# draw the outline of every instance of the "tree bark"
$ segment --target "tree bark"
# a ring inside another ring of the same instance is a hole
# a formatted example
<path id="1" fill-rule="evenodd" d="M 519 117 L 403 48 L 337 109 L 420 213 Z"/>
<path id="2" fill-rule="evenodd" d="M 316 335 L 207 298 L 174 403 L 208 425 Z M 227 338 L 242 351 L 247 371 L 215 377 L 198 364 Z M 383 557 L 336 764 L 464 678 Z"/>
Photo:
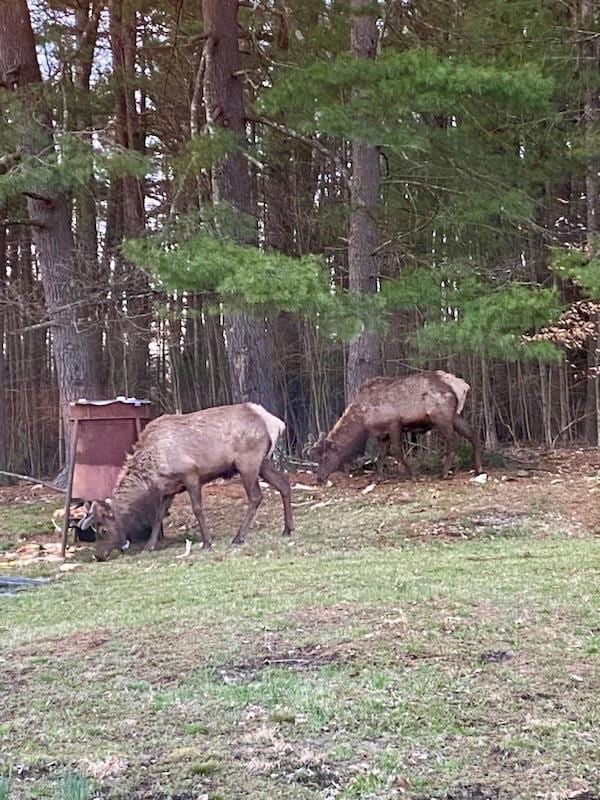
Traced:
<path id="1" fill-rule="evenodd" d="M 70 202 L 64 192 L 41 187 L 27 197 L 28 214 L 32 225 L 32 234 L 44 289 L 46 308 L 52 324 L 53 348 L 58 380 L 66 443 L 65 453 L 69 453 L 70 426 L 68 422 L 68 403 L 80 397 L 98 397 L 98 389 L 89 322 L 84 313 L 84 292 L 78 272 L 71 221 L 72 217 Z M 43 98 L 41 75 L 36 53 L 34 36 L 26 0 L 0 0 L 0 69 L 5 86 L 18 95 L 31 123 L 23 136 L 22 147 L 27 154 L 41 158 L 54 150 L 51 113 Z"/>
<path id="2" fill-rule="evenodd" d="M 580 9 L 580 34 L 585 37 L 582 47 L 583 67 L 586 85 L 584 107 L 584 120 L 586 144 L 589 149 L 586 176 L 587 240 L 587 247 L 590 257 L 597 257 L 600 250 L 600 153 L 597 142 L 600 131 L 600 94 L 597 87 L 598 70 L 600 59 L 600 44 L 598 37 L 590 33 L 596 28 L 598 13 L 596 0 L 581 0 Z M 596 336 L 590 338 L 587 349 L 586 407 L 585 436 L 590 443 L 596 445 L 600 444 L 600 319 L 596 318 Z"/>
<path id="3" fill-rule="evenodd" d="M 124 356 L 125 368 L 121 377 L 121 391 L 142 396 L 150 390 L 148 369 L 151 317 L 151 307 L 148 296 L 149 284 L 145 274 L 120 256 L 119 249 L 123 239 L 140 237 L 145 230 L 144 189 L 142 181 L 134 175 L 125 175 L 116 179 L 117 212 L 118 216 L 116 231 L 112 242 L 113 254 L 120 267 L 121 276 L 128 295 L 126 316 L 120 327 L 122 352 Z M 113 65 L 115 108 L 115 143 L 125 152 L 144 153 L 144 136 L 136 103 L 135 91 L 136 85 L 136 47 L 137 27 L 136 4 L 129 0 L 111 0 L 109 7 L 110 17 L 110 37 Z"/>
<path id="4" fill-rule="evenodd" d="M 5 307 L 0 306 L 0 464 L 4 469 L 8 464 L 8 457 L 6 437 L 6 425 L 7 415 L 6 392 L 5 341 L 4 342 L 6 329 L 5 320 Z M 0 297 L 5 296 L 7 272 L 6 265 L 7 254 L 6 239 L 6 226 L 0 222 Z M 0 215 L 4 217 L 6 206 L 3 204 L 0 205 Z M 0 483 L 5 482 L 0 478 Z"/>
<path id="5" fill-rule="evenodd" d="M 106 387 L 106 370 L 102 341 L 103 327 L 98 315 L 97 291 L 99 286 L 106 286 L 108 274 L 105 270 L 101 270 L 98 253 L 97 186 L 93 167 L 91 162 L 87 176 L 74 192 L 75 206 L 75 243 L 83 280 L 94 296 L 87 309 L 94 322 L 93 343 L 97 374 L 101 376 L 99 383 Z M 98 33 L 100 10 L 100 0 L 88 0 L 75 8 L 77 55 L 73 65 L 73 83 L 76 90 L 75 101 L 69 110 L 70 128 L 76 130 L 80 141 L 92 152 L 94 123 L 93 102 L 90 84 Z"/>
<path id="6" fill-rule="evenodd" d="M 73 123 L 72 127 L 77 129 L 79 136 L 91 150 L 93 125 L 92 102 L 90 90 L 90 81 L 99 23 L 99 9 L 94 7 L 94 3 L 86 2 L 85 6 L 78 6 L 75 11 L 78 55 L 73 69 L 74 75 L 74 84 L 78 92 L 76 96 L 76 105 L 72 110 Z M 83 260 L 84 267 L 93 279 L 97 279 L 98 248 L 97 243 L 96 183 L 92 168 L 84 184 L 77 192 L 75 201 L 77 245 Z"/>
<path id="7" fill-rule="evenodd" d="M 362 294 L 377 292 L 377 267 L 374 253 L 377 246 L 377 211 L 380 200 L 379 152 L 377 148 L 355 139 L 352 143 L 352 174 L 350 185 L 351 212 L 349 226 L 349 245 L 348 250 L 350 290 Z M 380 373 L 380 336 L 373 331 L 363 331 L 349 345 L 346 381 L 347 402 L 351 400 L 365 380 Z M 378 35 L 375 14 L 367 13 L 372 0 L 350 0 L 353 13 L 351 27 L 351 51 L 354 57 L 360 59 L 376 59 Z"/>
<path id="8" fill-rule="evenodd" d="M 495 413 L 489 371 L 489 364 L 486 358 L 481 357 L 481 376 L 482 380 L 481 387 L 481 397 L 483 406 L 484 428 L 484 444 L 487 449 L 496 449 L 498 442 L 497 438 Z"/>
<path id="9" fill-rule="evenodd" d="M 204 52 L 205 62 L 203 88 L 207 130 L 213 134 L 220 128 L 233 132 L 242 146 L 246 143 L 245 114 L 237 20 L 238 0 L 203 0 L 204 29 L 207 36 Z M 270 350 L 265 320 L 239 313 L 225 316 L 226 345 L 233 398 L 234 402 L 254 401 L 260 403 L 272 412 L 278 412 L 278 407 L 269 370 Z M 227 203 L 238 213 L 230 220 L 227 233 L 240 243 L 256 243 L 256 222 L 248 223 L 255 218 L 247 159 L 239 150 L 230 154 L 212 169 L 213 204 Z"/>

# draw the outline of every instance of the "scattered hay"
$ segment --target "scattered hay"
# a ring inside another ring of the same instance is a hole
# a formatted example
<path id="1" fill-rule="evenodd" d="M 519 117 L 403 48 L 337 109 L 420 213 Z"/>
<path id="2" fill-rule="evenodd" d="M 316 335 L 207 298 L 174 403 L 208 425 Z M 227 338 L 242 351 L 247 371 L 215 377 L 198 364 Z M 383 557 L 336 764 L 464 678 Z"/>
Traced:
<path id="1" fill-rule="evenodd" d="M 45 563 L 62 563 L 64 560 L 60 552 L 62 545 L 58 542 L 46 542 L 30 541 L 12 550 L 0 553 L 0 567 L 20 568 Z M 66 558 L 72 559 L 76 552 L 71 548 L 67 551 Z"/>

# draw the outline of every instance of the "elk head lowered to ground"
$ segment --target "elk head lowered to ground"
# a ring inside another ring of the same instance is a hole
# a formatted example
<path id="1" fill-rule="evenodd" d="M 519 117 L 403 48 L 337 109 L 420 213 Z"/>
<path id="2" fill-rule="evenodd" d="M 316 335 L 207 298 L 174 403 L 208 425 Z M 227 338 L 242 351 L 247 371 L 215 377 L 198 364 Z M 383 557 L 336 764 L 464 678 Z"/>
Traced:
<path id="1" fill-rule="evenodd" d="M 457 433 L 469 440 L 473 446 L 476 472 L 482 472 L 481 447 L 477 435 L 460 415 L 470 386 L 464 381 L 448 373 L 438 371 L 421 373 L 395 378 L 378 377 L 365 382 L 328 435 L 323 434 L 311 451 L 311 456 L 318 461 L 317 480 L 321 482 L 364 448 L 368 437 L 372 436 L 380 440 L 389 439 L 391 449 L 410 475 L 410 469 L 400 451 L 400 438 L 403 430 L 427 431 L 435 427 L 445 439 L 447 447 L 443 465 L 443 476 L 447 478 L 454 456 Z"/>
<path id="2" fill-rule="evenodd" d="M 111 500 L 93 502 L 89 514 L 81 527 L 95 524 L 103 528 L 108 537 L 97 542 L 96 557 L 104 561 L 113 549 L 126 549 L 132 536 L 144 531 L 151 531 L 146 549 L 154 549 L 160 534 L 162 521 L 176 494 L 188 491 L 205 548 L 212 546 L 202 507 L 202 485 L 220 477 L 229 478 L 239 473 L 248 498 L 248 508 L 233 542 L 237 544 L 242 542 L 262 500 L 259 477 L 278 490 L 282 497 L 285 523 L 283 533 L 288 536 L 293 529 L 290 485 L 287 476 L 277 470 L 271 458 L 276 442 L 285 429 L 284 422 L 253 402 L 236 405 L 217 407 L 182 415 L 164 415 L 150 422 L 143 431 L 132 454 L 128 456 Z"/>

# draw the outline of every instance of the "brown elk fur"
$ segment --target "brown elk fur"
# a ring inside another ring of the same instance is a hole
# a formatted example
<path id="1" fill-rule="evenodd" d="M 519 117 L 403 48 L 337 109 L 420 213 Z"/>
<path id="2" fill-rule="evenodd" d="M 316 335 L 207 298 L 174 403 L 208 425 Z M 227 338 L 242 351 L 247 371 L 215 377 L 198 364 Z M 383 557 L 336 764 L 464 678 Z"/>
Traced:
<path id="1" fill-rule="evenodd" d="M 443 466 L 443 476 L 447 477 L 453 460 L 457 433 L 466 438 L 473 444 L 476 472 L 482 472 L 481 449 L 478 437 L 460 415 L 469 388 L 468 384 L 455 376 L 440 371 L 418 373 L 410 376 L 394 378 L 378 377 L 365 382 L 327 437 L 322 436 L 311 452 L 318 462 L 317 479 L 323 481 L 352 457 L 363 449 L 368 437 L 372 436 L 382 441 L 388 439 L 395 455 L 401 460 L 410 475 L 410 469 L 404 460 L 400 451 L 400 435 L 403 430 L 427 431 L 433 428 L 438 429 L 446 441 L 447 448 Z"/>
<path id="2" fill-rule="evenodd" d="M 262 498 L 259 476 L 279 491 L 283 502 L 285 522 L 284 534 L 290 534 L 293 528 L 290 485 L 287 477 L 276 469 L 270 457 L 278 438 L 285 428 L 284 423 L 253 402 L 237 405 L 218 407 L 183 415 L 165 415 L 149 423 L 143 432 L 132 454 L 128 456 L 111 500 L 92 504 L 86 525 L 98 524 L 108 532 L 108 538 L 97 543 L 97 558 L 104 560 L 117 546 L 125 550 L 130 539 L 142 531 L 151 531 L 147 549 L 152 549 L 156 546 L 164 516 L 176 494 L 188 491 L 205 547 L 210 547 L 210 539 L 203 513 L 201 491 L 204 484 L 219 477 L 229 478 L 236 474 L 240 475 L 248 497 L 248 509 L 235 538 L 234 543 L 242 543 Z"/>

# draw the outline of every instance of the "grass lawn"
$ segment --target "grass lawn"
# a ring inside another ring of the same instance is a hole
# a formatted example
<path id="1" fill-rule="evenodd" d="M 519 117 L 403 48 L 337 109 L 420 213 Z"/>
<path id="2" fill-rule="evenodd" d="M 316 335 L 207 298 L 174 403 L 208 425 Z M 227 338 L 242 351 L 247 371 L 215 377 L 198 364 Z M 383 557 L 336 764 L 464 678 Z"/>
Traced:
<path id="1" fill-rule="evenodd" d="M 354 493 L 312 505 L 297 497 L 297 533 L 291 542 L 279 538 L 279 506 L 271 497 L 243 548 L 233 549 L 228 544 L 242 507 L 230 499 L 215 523 L 215 550 L 181 559 L 182 541 L 153 554 L 128 554 L 104 564 L 88 563 L 39 589 L 0 599 L 0 774 L 0 798 L 203 800 L 246 798 L 395 798 L 455 800 L 600 798 L 600 557 L 597 538 L 588 533 L 573 537 L 568 524 L 552 516 L 552 503 L 542 508 L 538 494 L 520 516 L 498 515 L 488 523 L 454 514 L 461 535 L 429 535 L 449 509 L 437 509 L 432 492 L 459 491 L 433 482 L 417 485 L 409 503 L 403 494 Z M 49 507 L 40 503 L 36 512 L 3 507 L 0 520 L 6 541 L 12 538 L 11 525 L 38 528 Z M 489 506 L 482 488 L 469 486 L 466 478 L 461 491 L 479 494 L 483 509 Z M 412 533 L 415 518 L 424 519 L 420 536 Z"/>

